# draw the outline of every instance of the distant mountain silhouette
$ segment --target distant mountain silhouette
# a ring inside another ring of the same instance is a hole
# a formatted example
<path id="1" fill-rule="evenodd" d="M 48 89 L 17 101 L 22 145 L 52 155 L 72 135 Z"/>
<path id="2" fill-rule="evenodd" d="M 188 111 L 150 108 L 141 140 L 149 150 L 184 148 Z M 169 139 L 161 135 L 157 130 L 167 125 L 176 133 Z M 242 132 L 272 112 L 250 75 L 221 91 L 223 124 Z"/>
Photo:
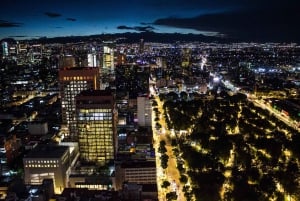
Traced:
<path id="1" fill-rule="evenodd" d="M 5 39 L 1 39 L 0 42 L 0 43 L 4 42 L 8 42 L 10 44 L 16 44 L 16 40 L 12 38 L 3 38 Z"/>
<path id="2" fill-rule="evenodd" d="M 217 42 L 221 43 L 232 42 L 236 42 L 235 40 L 227 38 L 223 38 L 215 36 L 207 36 L 199 34 L 191 34 L 169 33 L 165 33 L 145 32 L 137 33 L 125 32 L 127 33 L 105 34 L 94 35 L 84 36 L 75 36 L 55 37 L 51 38 L 43 37 L 38 39 L 34 39 L 30 41 L 45 43 L 70 43 L 94 41 L 106 41 L 111 40 L 119 42 L 128 43 L 133 43 L 138 42 L 142 38 L 147 42 L 159 42 L 163 43 L 186 42 Z"/>

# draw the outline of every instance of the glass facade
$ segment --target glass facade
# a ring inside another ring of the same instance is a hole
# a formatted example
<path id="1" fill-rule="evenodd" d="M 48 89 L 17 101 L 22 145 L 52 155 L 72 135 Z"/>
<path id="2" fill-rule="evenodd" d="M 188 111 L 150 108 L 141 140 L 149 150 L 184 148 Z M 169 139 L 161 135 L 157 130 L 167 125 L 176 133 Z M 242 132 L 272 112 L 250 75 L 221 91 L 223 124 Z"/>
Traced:
<path id="1" fill-rule="evenodd" d="M 78 115 L 78 130 L 79 146 L 80 150 L 81 158 L 86 161 L 93 161 L 101 163 L 105 163 L 105 161 L 110 160 L 114 158 L 113 134 L 112 121 L 113 117 L 112 114 L 113 114 L 111 109 L 99 109 L 93 108 L 91 109 L 80 109 Z"/>
<path id="2" fill-rule="evenodd" d="M 73 141 L 77 141 L 78 139 L 77 131 L 76 126 L 76 107 L 75 96 L 79 94 L 81 91 L 89 89 L 98 89 L 99 85 L 98 83 L 99 81 L 98 76 L 99 78 L 99 71 L 95 68 L 83 68 L 74 70 L 73 68 L 59 71 L 59 75 L 60 83 L 60 89 L 62 104 L 62 118 L 63 122 L 67 125 L 69 129 L 69 133 L 65 137 Z"/>

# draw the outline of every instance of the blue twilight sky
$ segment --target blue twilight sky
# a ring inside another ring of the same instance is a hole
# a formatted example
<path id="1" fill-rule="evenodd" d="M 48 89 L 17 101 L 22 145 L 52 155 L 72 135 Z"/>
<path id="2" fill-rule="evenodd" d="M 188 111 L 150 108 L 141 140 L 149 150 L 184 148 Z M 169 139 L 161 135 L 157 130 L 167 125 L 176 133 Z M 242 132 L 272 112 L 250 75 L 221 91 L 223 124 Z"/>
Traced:
<path id="1" fill-rule="evenodd" d="M 148 31 L 163 33 L 200 33 L 206 35 L 213 35 L 225 37 L 236 38 L 243 40 L 253 40 L 257 39 L 266 40 L 280 40 L 288 42 L 299 41 L 300 35 L 300 6 L 297 0 L 215 0 L 105 0 L 1 0 L 0 15 L 0 39 L 8 37 L 12 37 L 18 39 L 78 35 L 86 35 L 108 33 L 137 32 Z"/>

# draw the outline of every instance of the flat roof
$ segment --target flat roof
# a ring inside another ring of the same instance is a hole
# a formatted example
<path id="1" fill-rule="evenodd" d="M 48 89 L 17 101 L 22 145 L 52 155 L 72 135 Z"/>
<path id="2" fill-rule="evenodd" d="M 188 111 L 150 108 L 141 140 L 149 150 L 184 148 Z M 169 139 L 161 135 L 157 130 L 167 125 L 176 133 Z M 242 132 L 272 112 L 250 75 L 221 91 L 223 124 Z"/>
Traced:
<path id="1" fill-rule="evenodd" d="M 155 161 L 128 161 L 121 164 L 122 169 L 123 168 L 149 168 L 147 167 L 151 168 L 156 167 Z"/>
<path id="2" fill-rule="evenodd" d="M 26 156 L 25 154 L 24 159 L 29 158 L 59 158 L 63 156 L 69 149 L 69 147 L 67 146 L 49 145 L 39 145 L 32 149 Z"/>
<path id="3" fill-rule="evenodd" d="M 113 94 L 114 93 L 110 90 L 84 90 L 83 92 L 82 90 L 78 96 L 112 96 Z"/>
<path id="4" fill-rule="evenodd" d="M 66 71 L 73 70 L 80 70 L 78 71 L 83 70 L 92 70 L 90 69 L 95 70 L 93 69 L 98 70 L 100 70 L 96 67 L 66 67 L 68 68 L 63 68 L 59 70 L 68 70 Z"/>

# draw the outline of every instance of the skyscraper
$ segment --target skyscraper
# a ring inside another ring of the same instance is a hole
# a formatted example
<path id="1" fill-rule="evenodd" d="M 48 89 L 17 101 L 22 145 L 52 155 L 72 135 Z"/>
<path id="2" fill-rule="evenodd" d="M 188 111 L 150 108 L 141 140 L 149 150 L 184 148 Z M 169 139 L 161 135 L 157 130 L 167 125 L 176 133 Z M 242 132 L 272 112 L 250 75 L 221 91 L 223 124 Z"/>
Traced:
<path id="1" fill-rule="evenodd" d="M 90 67 L 97 67 L 98 65 L 97 58 L 95 53 L 91 53 L 87 54 L 87 66 Z"/>
<path id="2" fill-rule="evenodd" d="M 1 46 L 2 44 L 2 54 L 3 58 L 4 58 L 8 56 L 8 43 L 6 42 L 2 42 Z"/>
<path id="3" fill-rule="evenodd" d="M 59 65 L 60 69 L 67 68 L 77 67 L 76 66 L 76 60 L 74 56 L 72 55 L 65 55 L 61 57 L 59 61 Z"/>
<path id="4" fill-rule="evenodd" d="M 63 69 L 59 70 L 59 77 L 60 91 L 62 107 L 62 120 L 64 124 L 66 124 L 69 129 L 69 133 L 65 137 L 72 141 L 77 141 L 76 118 L 76 111 L 75 96 L 84 90 L 91 89 L 95 89 L 93 90 L 99 89 L 99 68 L 84 68 L 75 68 Z"/>
<path id="5" fill-rule="evenodd" d="M 144 51 L 144 39 L 140 39 L 140 42 L 139 53 L 143 53 Z"/>
<path id="6" fill-rule="evenodd" d="M 76 98 L 76 109 L 78 136 L 79 148 L 82 161 L 94 162 L 98 164 L 102 165 L 114 159 L 116 144 L 116 126 L 117 116 L 115 102 L 115 98 L 112 91 L 106 90 L 87 90 L 81 92 Z"/>
<path id="7" fill-rule="evenodd" d="M 106 69 L 114 70 L 114 53 L 113 44 L 114 46 L 113 42 L 105 42 L 103 48 L 102 66 L 105 70 Z"/>

